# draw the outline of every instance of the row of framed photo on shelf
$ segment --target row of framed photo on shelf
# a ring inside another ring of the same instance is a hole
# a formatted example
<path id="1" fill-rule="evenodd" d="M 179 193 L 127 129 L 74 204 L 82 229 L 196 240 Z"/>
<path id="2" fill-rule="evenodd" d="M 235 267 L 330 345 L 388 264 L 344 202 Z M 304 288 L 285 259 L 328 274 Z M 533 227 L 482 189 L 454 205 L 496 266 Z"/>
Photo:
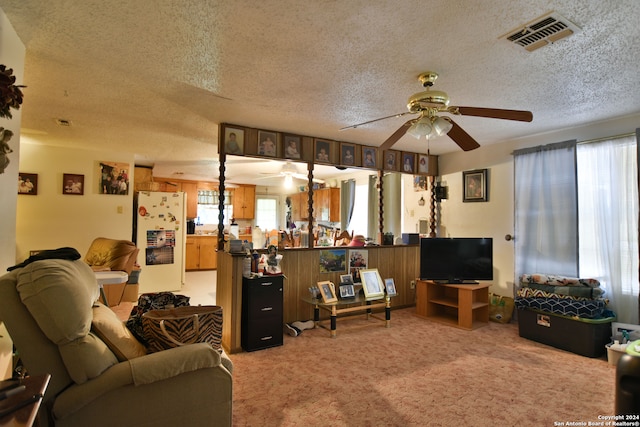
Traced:
<path id="1" fill-rule="evenodd" d="M 437 174 L 437 156 L 392 150 L 380 152 L 377 147 L 290 134 L 273 131 L 249 128 L 235 125 L 223 124 L 221 136 L 226 154 L 267 158 L 309 161 L 314 163 L 350 167 L 359 167 L 416 174 L 433 175 Z"/>
<path id="2" fill-rule="evenodd" d="M 316 286 L 309 288 L 313 298 L 321 299 L 323 303 L 330 303 L 337 302 L 339 299 L 344 300 L 355 299 L 356 295 L 353 280 L 351 274 L 340 275 L 341 282 L 337 292 L 334 283 L 330 281 L 324 281 L 318 282 Z M 382 298 L 386 295 L 390 297 L 397 295 L 395 284 L 393 278 L 387 278 L 383 281 L 377 269 L 363 269 L 358 272 L 361 279 L 362 289 L 364 293 L 365 299 L 377 299 Z"/>

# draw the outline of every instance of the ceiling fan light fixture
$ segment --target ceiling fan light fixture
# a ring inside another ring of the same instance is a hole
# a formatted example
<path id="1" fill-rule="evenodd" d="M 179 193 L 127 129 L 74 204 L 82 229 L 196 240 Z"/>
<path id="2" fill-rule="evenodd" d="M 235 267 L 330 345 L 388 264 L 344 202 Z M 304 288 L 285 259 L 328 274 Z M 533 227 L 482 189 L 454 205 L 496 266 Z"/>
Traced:
<path id="1" fill-rule="evenodd" d="M 284 187 L 287 188 L 291 188 L 293 185 L 293 178 L 291 175 L 287 174 L 284 178 Z"/>
<path id="2" fill-rule="evenodd" d="M 407 131 L 407 133 L 419 140 L 421 136 L 425 136 L 429 135 L 433 130 L 433 128 L 430 117 L 422 117 L 413 124 Z"/>
<path id="3" fill-rule="evenodd" d="M 437 136 L 441 136 L 446 134 L 452 129 L 453 125 L 451 122 L 441 117 L 436 117 L 433 121 L 433 129 L 435 133 Z"/>

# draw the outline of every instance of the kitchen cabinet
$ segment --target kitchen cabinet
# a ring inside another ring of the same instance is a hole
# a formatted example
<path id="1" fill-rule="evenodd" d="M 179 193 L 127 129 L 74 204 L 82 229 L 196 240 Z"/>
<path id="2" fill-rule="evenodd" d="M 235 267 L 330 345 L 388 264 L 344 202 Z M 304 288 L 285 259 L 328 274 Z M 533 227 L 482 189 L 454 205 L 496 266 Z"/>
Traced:
<path id="1" fill-rule="evenodd" d="M 234 189 L 232 201 L 233 205 L 233 217 L 236 219 L 254 219 L 255 215 L 255 186 L 240 186 Z"/>
<path id="2" fill-rule="evenodd" d="M 217 252 L 216 252 L 218 240 L 217 236 L 188 235 L 186 240 L 185 259 L 185 270 L 209 270 L 217 268 Z"/>
<path id="3" fill-rule="evenodd" d="M 186 215 L 188 219 L 192 219 L 197 217 L 198 184 L 197 182 L 181 182 L 181 191 L 185 192 L 186 196 Z"/>
<path id="4" fill-rule="evenodd" d="M 291 206 L 292 220 L 297 221 L 303 221 L 307 219 L 308 213 L 308 193 L 296 193 L 289 196 L 291 202 Z"/>
<path id="5" fill-rule="evenodd" d="M 313 202 L 314 216 L 317 221 L 336 222 L 340 221 L 340 188 L 325 188 L 323 189 L 314 190 L 313 195 Z M 302 192 L 289 196 L 292 203 L 292 219 L 295 221 L 305 221 L 308 213 L 308 193 Z"/>

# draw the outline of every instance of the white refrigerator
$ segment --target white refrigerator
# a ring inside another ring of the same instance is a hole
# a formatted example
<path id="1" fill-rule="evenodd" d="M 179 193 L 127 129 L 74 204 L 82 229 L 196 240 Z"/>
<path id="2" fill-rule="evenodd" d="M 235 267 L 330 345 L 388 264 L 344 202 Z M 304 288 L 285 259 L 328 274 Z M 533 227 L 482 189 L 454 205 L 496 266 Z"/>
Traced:
<path id="1" fill-rule="evenodd" d="M 180 291 L 185 281 L 186 211 L 186 197 L 184 192 L 139 192 L 137 196 L 136 231 L 137 243 L 141 256 L 137 258 L 141 268 L 139 287 L 139 293 L 171 291 Z"/>

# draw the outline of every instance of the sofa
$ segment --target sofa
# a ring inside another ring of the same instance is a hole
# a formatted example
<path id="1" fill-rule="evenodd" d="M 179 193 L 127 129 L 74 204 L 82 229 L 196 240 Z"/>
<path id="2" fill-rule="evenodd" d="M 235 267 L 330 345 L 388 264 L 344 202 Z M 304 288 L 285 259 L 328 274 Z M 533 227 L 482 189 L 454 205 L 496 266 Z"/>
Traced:
<path id="1" fill-rule="evenodd" d="M 232 425 L 232 362 L 207 344 L 199 343 L 149 354 L 111 310 L 98 302 L 99 290 L 94 273 L 84 260 L 44 259 L 14 269 L 0 277 L 0 321 L 4 322 L 28 374 L 34 375 L 47 373 L 52 375 L 39 412 L 40 426 L 167 426 L 186 425 L 193 426 Z"/>

